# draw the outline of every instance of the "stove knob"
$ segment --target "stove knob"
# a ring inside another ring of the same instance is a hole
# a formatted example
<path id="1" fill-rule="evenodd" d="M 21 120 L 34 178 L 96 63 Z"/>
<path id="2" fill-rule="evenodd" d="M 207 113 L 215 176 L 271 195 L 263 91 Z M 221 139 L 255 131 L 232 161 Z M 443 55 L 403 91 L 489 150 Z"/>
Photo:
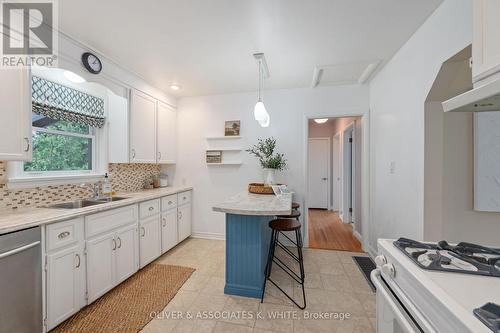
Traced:
<path id="1" fill-rule="evenodd" d="M 387 262 L 386 257 L 383 255 L 379 255 L 375 257 L 375 262 L 377 266 L 382 266 L 386 264 Z"/>
<path id="2" fill-rule="evenodd" d="M 382 272 L 392 278 L 394 278 L 396 273 L 395 272 L 395 268 L 393 264 L 384 264 L 382 267 Z"/>

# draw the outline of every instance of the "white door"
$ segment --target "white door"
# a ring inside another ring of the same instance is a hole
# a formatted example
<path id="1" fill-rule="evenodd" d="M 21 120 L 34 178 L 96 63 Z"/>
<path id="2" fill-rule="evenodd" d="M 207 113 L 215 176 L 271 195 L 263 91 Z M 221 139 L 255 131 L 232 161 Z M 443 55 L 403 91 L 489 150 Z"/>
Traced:
<path id="1" fill-rule="evenodd" d="M 177 209 L 172 209 L 168 211 L 163 213 L 162 214 L 162 253 L 164 253 L 175 246 L 178 242 L 177 218 Z"/>
<path id="2" fill-rule="evenodd" d="M 156 100 L 151 97 L 132 89 L 131 96 L 130 119 L 130 161 L 136 163 L 156 163 L 157 154 L 156 145 Z"/>
<path id="3" fill-rule="evenodd" d="M 500 11 L 500 1 L 496 0 L 475 0 L 473 3 L 473 13 L 474 17 L 473 22 L 473 41 L 472 45 L 473 51 L 473 72 L 474 82 L 500 71 L 500 23 L 498 19 L 498 14 Z"/>
<path id="4" fill-rule="evenodd" d="M 75 246 L 47 256 L 47 324 L 49 330 L 53 328 L 66 319 L 81 309 L 85 304 L 85 263 L 82 254 L 82 250 L 80 246 Z"/>
<path id="5" fill-rule="evenodd" d="M 341 155 L 340 142 L 340 133 L 338 133 L 333 137 L 332 146 L 332 183 L 331 181 L 332 187 L 332 209 L 337 211 L 341 210 L 341 163 L 340 165 L 341 158 L 340 153 Z"/>
<path id="6" fill-rule="evenodd" d="M 308 174 L 309 188 L 308 198 L 310 208 L 317 208 L 328 209 L 329 195 L 329 191 L 330 157 L 330 142 L 329 138 L 309 138 Z"/>
<path id="7" fill-rule="evenodd" d="M 90 303 L 97 299 L 115 286 L 115 275 L 114 271 L 115 267 L 115 252 L 117 244 L 114 238 L 114 232 L 112 232 L 92 239 L 87 241 L 87 278 L 88 302 Z"/>
<path id="8" fill-rule="evenodd" d="M 354 138 L 354 126 L 350 125 L 347 129 L 344 130 L 343 137 L 343 168 L 342 172 L 343 182 L 343 187 L 342 212 L 341 216 L 344 223 L 352 223 L 353 197 L 353 176 L 354 178 L 353 166 L 354 148 L 353 150 Z"/>
<path id="9" fill-rule="evenodd" d="M 175 163 L 176 159 L 176 111 L 165 104 L 161 102 L 158 102 L 157 125 L 157 133 L 158 155 L 158 163 L 163 164 L 171 164 Z"/>
<path id="10" fill-rule="evenodd" d="M 1 126 L 0 137 L 0 160 L 28 161 L 31 160 L 32 154 L 31 111 L 31 90 L 30 75 L 28 70 L 14 69 L 2 69 L 0 77 L 0 122 Z"/>
<path id="11" fill-rule="evenodd" d="M 116 284 L 120 283 L 135 273 L 138 269 L 138 248 L 137 225 L 131 225 L 118 230 L 116 234 L 116 274 Z"/>
<path id="12" fill-rule="evenodd" d="M 140 221 L 139 230 L 140 236 L 139 240 L 140 246 L 140 267 L 143 267 L 161 255 L 161 242 L 160 215 L 155 215 L 144 219 Z"/>
<path id="13" fill-rule="evenodd" d="M 120 96 L 114 94 L 108 91 L 108 117 L 107 121 L 108 125 L 108 141 L 109 163 L 129 163 L 129 123 L 128 100 Z"/>
<path id="14" fill-rule="evenodd" d="M 178 241 L 180 242 L 185 239 L 191 235 L 191 204 L 184 204 L 186 205 L 179 206 L 178 209 Z"/>

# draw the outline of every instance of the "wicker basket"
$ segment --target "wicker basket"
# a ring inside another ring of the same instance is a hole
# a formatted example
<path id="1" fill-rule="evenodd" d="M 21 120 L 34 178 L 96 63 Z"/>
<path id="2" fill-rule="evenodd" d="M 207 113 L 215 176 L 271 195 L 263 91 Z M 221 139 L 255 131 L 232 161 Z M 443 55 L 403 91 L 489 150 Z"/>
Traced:
<path id="1" fill-rule="evenodd" d="M 248 186 L 248 191 L 251 193 L 258 194 L 262 194 L 269 195 L 274 194 L 272 187 L 264 184 L 262 183 L 250 183 Z"/>

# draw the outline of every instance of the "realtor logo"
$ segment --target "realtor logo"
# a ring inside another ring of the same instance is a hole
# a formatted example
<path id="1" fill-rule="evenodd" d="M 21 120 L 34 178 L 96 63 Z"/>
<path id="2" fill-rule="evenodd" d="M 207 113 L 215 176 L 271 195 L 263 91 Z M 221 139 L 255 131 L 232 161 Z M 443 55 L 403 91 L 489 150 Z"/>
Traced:
<path id="1" fill-rule="evenodd" d="M 55 0 L 42 0 L 34 1 L 26 0 L 22 1 L 6 0 L 1 3 L 2 52 L 1 67 L 7 68 L 18 67 L 24 67 L 35 65 L 50 67 L 57 66 L 56 62 L 57 58 L 56 54 L 57 46 L 57 19 L 56 4 Z"/>

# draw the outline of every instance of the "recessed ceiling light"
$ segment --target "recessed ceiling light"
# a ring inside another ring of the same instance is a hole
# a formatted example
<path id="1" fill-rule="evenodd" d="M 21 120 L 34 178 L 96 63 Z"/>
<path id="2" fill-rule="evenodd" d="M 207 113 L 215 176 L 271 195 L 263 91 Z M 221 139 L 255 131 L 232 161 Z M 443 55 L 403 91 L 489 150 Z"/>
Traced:
<path id="1" fill-rule="evenodd" d="M 176 84 L 172 84 L 170 87 L 172 90 L 177 91 L 181 89 L 181 88 L 180 86 Z"/>
<path id="2" fill-rule="evenodd" d="M 66 78 L 67 79 L 72 82 L 77 83 L 82 83 L 87 81 L 82 77 L 70 71 L 65 70 L 64 73 L 63 73 Z"/>
<path id="3" fill-rule="evenodd" d="M 327 122 L 329 120 L 326 118 L 321 118 L 317 119 L 314 119 L 315 122 L 319 124 L 323 124 Z"/>

